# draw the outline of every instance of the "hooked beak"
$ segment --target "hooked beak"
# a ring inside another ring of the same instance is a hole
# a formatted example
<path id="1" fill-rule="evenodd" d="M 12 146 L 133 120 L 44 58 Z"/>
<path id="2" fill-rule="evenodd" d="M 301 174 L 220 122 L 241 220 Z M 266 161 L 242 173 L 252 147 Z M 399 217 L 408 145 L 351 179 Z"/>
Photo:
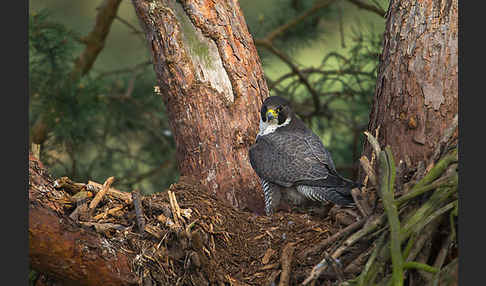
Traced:
<path id="1" fill-rule="evenodd" d="M 268 121 L 270 121 L 277 118 L 278 115 L 277 115 L 276 111 L 272 109 L 268 109 L 266 114 L 267 120 Z"/>

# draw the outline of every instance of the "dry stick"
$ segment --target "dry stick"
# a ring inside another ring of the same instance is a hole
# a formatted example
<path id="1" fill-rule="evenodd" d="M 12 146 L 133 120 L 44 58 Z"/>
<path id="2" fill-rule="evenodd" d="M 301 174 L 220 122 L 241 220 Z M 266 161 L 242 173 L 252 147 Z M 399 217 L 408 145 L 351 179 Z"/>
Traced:
<path id="1" fill-rule="evenodd" d="M 342 253 L 355 243 L 361 239 L 365 236 L 370 233 L 376 229 L 385 222 L 385 216 L 383 215 L 379 215 L 381 216 L 376 217 L 372 220 L 363 228 L 356 232 L 344 241 L 343 243 L 332 255 L 333 258 L 336 259 L 340 257 Z"/>
<path id="2" fill-rule="evenodd" d="M 453 241 L 454 236 L 455 235 L 451 233 L 444 242 L 440 251 L 436 258 L 436 259 L 434 263 L 434 267 L 441 270 L 450 246 Z M 432 285 L 437 285 L 437 282 L 440 276 L 440 272 L 435 274 L 434 278 L 431 282 Z"/>
<path id="3" fill-rule="evenodd" d="M 381 149 L 377 140 L 372 134 L 367 131 L 364 132 L 364 133 L 367 137 L 368 141 L 372 147 L 377 157 L 381 153 Z M 378 132 L 378 128 L 376 132 L 377 134 Z"/>
<path id="4" fill-rule="evenodd" d="M 97 206 L 108 191 L 108 190 L 115 179 L 114 177 L 109 177 L 104 183 L 101 190 L 97 193 L 93 200 L 90 202 L 89 207 L 89 216 L 91 217 L 93 214 L 96 207 Z"/>
<path id="5" fill-rule="evenodd" d="M 279 286 L 285 286 L 289 285 L 289 281 L 290 277 L 292 260 L 292 256 L 295 249 L 295 243 L 287 243 L 284 247 L 282 251 L 281 261 L 282 269 L 282 273 L 281 271 Z"/>
<path id="6" fill-rule="evenodd" d="M 85 200 L 85 202 L 79 203 L 75 209 L 69 216 L 72 220 L 78 221 L 80 213 L 85 212 L 88 208 L 88 204 Z"/>
<path id="7" fill-rule="evenodd" d="M 362 156 L 359 161 L 368 178 L 373 186 L 377 186 L 377 181 L 375 172 L 370 162 L 366 156 Z"/>
<path id="8" fill-rule="evenodd" d="M 303 259 L 309 255 L 311 253 L 315 253 L 320 251 L 325 248 L 330 244 L 336 241 L 342 237 L 345 236 L 363 226 L 366 220 L 367 219 L 362 219 L 349 225 L 345 228 L 326 239 L 320 242 L 316 245 L 313 247 L 302 252 L 298 255 L 299 259 Z"/>
<path id="9" fill-rule="evenodd" d="M 358 188 L 354 188 L 351 190 L 351 194 L 357 206 L 363 217 L 368 217 L 371 213 L 371 211 L 368 205 L 366 200 L 363 197 L 361 192 Z"/>
<path id="10" fill-rule="evenodd" d="M 110 195 L 114 197 L 122 200 L 129 204 L 133 203 L 132 202 L 132 199 L 130 193 L 124 192 L 118 190 L 113 188 L 109 188 L 108 191 L 108 195 Z M 88 185 L 91 185 L 98 188 L 102 188 L 102 185 L 96 182 L 92 181 L 88 181 Z"/>
<path id="11" fill-rule="evenodd" d="M 134 189 L 131 194 L 135 210 L 136 218 L 139 231 L 140 235 L 141 234 L 145 231 L 145 222 L 142 204 L 141 203 L 141 195 L 139 189 Z"/>
<path id="12" fill-rule="evenodd" d="M 314 266 L 309 275 L 303 282 L 302 285 L 306 285 L 313 281 L 317 279 L 320 275 L 327 267 L 327 259 L 324 257 L 318 264 Z"/>
<path id="13" fill-rule="evenodd" d="M 406 249 L 404 251 L 404 258 L 408 261 L 413 261 L 422 249 L 424 245 L 427 241 L 431 241 L 432 234 L 434 234 L 440 222 L 441 221 L 437 219 L 432 222 L 426 226 L 419 232 L 415 232 L 413 233 L 419 235 L 415 238 L 411 237 L 408 239 L 411 240 L 407 245 Z"/>
<path id="14" fill-rule="evenodd" d="M 371 255 L 365 265 L 364 268 L 359 277 L 358 284 L 358 286 L 371 285 L 374 280 L 375 277 L 377 273 L 377 271 L 370 271 L 372 265 L 374 265 L 374 262 L 378 254 L 382 249 L 382 248 L 385 244 L 385 240 L 386 232 L 383 232 L 378 239 L 375 244 L 374 249 Z M 375 269 L 377 269 L 376 266 Z"/>
<path id="15" fill-rule="evenodd" d="M 338 264 L 335 259 L 332 258 L 327 252 L 328 251 L 324 251 L 324 257 L 328 260 L 326 261 L 330 261 L 331 266 L 333 269 L 339 281 L 339 283 L 342 283 L 344 280 L 344 276 L 340 266 Z"/>
<path id="16" fill-rule="evenodd" d="M 93 217 L 93 219 L 98 220 L 102 218 L 106 217 L 106 216 L 111 214 L 112 215 L 118 211 L 124 208 L 122 207 L 124 206 L 118 206 L 104 212 L 97 215 Z"/>
<path id="17" fill-rule="evenodd" d="M 364 251 L 361 253 L 347 265 L 344 269 L 344 273 L 351 274 L 355 275 L 356 274 L 361 273 L 363 268 L 363 264 L 366 262 L 373 250 L 372 246 L 368 250 Z"/>
<path id="18" fill-rule="evenodd" d="M 352 235 L 347 239 L 344 242 L 331 256 L 334 260 L 339 258 L 343 252 L 366 235 L 370 233 L 377 228 L 377 227 L 385 222 L 385 216 L 381 215 L 372 219 L 367 225 Z M 305 285 L 318 278 L 324 270 L 326 270 L 328 265 L 325 258 L 316 265 L 314 267 L 309 275 L 302 284 Z M 364 223 L 365 220 L 362 220 L 355 223 Z"/>
<path id="19" fill-rule="evenodd" d="M 174 221 L 175 225 L 180 226 L 182 225 L 179 222 L 180 219 L 182 222 L 182 218 L 180 214 L 180 209 L 177 202 L 175 195 L 172 191 L 168 191 L 169 200 L 171 207 Z"/>
<path id="20" fill-rule="evenodd" d="M 108 223 L 104 223 L 86 222 L 78 222 L 81 224 L 87 226 L 94 226 L 97 232 L 102 232 L 104 231 L 113 229 L 118 230 L 124 230 L 128 228 L 124 226 L 119 224 Z"/>

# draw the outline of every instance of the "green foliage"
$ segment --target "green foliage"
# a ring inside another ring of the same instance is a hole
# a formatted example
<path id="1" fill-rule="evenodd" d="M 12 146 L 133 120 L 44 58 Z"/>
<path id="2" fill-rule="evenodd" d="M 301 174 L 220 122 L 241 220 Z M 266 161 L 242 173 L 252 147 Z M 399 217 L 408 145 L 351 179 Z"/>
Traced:
<path id="1" fill-rule="evenodd" d="M 286 24 L 290 20 L 300 15 L 311 8 L 317 2 L 313 0 L 280 0 L 278 1 L 259 1 L 257 4 L 256 1 L 241 1 L 240 4 L 244 12 L 246 21 L 253 38 L 263 38 L 270 32 Z M 320 19 L 326 18 L 329 19 L 336 19 L 337 15 L 334 6 L 327 9 L 321 9 L 293 27 L 279 37 L 275 39 L 274 44 L 278 49 L 291 53 L 298 51 L 301 47 L 307 47 L 320 40 L 327 31 L 323 29 L 319 24 Z M 268 52 L 263 48 L 257 47 L 260 56 L 265 63 L 266 58 L 272 57 L 272 54 Z"/>
<path id="2" fill-rule="evenodd" d="M 30 14 L 29 37 L 30 123 L 31 130 L 38 120 L 42 119 L 49 128 L 49 137 L 43 145 L 41 157 L 56 177 L 67 176 L 79 181 L 95 180 L 102 183 L 108 176 L 115 176 L 118 180 L 115 186 L 123 190 L 129 190 L 136 187 L 147 193 L 161 191 L 176 179 L 178 173 L 174 162 L 175 146 L 169 129 L 162 102 L 159 96 L 154 94 L 153 88 L 154 76 L 147 69 L 129 74 L 114 73 L 104 76 L 93 72 L 73 82 L 71 72 L 74 66 L 75 54 L 82 50 L 83 46 L 76 41 L 76 34 L 68 30 L 62 25 L 47 21 L 49 14 L 45 11 Z"/>

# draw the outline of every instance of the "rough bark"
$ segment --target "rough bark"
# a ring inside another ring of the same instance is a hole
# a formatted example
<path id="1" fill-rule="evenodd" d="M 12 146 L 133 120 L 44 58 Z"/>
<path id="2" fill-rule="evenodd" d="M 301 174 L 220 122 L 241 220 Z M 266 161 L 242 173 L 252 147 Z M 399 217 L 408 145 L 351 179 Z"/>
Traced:
<path id="1" fill-rule="evenodd" d="M 384 37 L 384 44 L 379 66 L 378 79 L 368 129 L 373 133 L 380 126 L 378 139 L 382 146 L 390 145 L 397 163 L 401 160 L 411 163 L 411 167 L 416 166 L 418 162 L 430 158 L 448 126 L 458 111 L 458 31 L 457 27 L 458 13 L 458 0 L 396 1 L 390 3 Z M 371 153 L 371 146 L 365 142 L 364 154 L 369 157 Z"/>
<path id="2" fill-rule="evenodd" d="M 63 205 L 68 199 L 65 193 L 53 188 L 53 183 L 40 162 L 31 155 L 29 161 L 29 249 L 30 267 L 43 273 L 49 274 L 59 279 L 68 285 L 132 285 L 136 283 L 135 276 L 132 272 L 129 263 L 129 258 L 122 252 L 116 249 L 107 239 L 92 231 L 79 227 L 65 214 Z"/>
<path id="3" fill-rule="evenodd" d="M 182 176 L 193 176 L 199 180 L 218 196 L 239 208 L 247 207 L 260 213 L 263 209 L 260 187 L 256 176 L 249 163 L 247 152 L 249 146 L 253 143 L 257 132 L 259 119 L 259 109 L 264 98 L 268 97 L 268 91 L 257 52 L 237 1 L 195 1 L 133 0 L 134 7 L 147 36 L 148 45 L 152 53 L 154 67 L 163 99 L 166 106 L 171 127 L 177 148 L 179 170 Z"/>

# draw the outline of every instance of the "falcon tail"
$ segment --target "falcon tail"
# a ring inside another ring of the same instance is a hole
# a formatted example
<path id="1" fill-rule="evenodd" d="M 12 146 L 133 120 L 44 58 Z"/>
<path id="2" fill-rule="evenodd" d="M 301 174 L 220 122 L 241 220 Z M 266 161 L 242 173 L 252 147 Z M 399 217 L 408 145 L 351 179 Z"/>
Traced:
<path id="1" fill-rule="evenodd" d="M 319 186 L 301 185 L 297 186 L 297 190 L 310 199 L 316 201 L 320 201 L 322 202 L 327 201 L 341 206 L 353 204 L 354 202 L 353 198 L 351 194 L 351 189 L 356 187 L 360 187 L 363 185 L 349 180 L 345 179 L 345 184 L 341 186 Z"/>

